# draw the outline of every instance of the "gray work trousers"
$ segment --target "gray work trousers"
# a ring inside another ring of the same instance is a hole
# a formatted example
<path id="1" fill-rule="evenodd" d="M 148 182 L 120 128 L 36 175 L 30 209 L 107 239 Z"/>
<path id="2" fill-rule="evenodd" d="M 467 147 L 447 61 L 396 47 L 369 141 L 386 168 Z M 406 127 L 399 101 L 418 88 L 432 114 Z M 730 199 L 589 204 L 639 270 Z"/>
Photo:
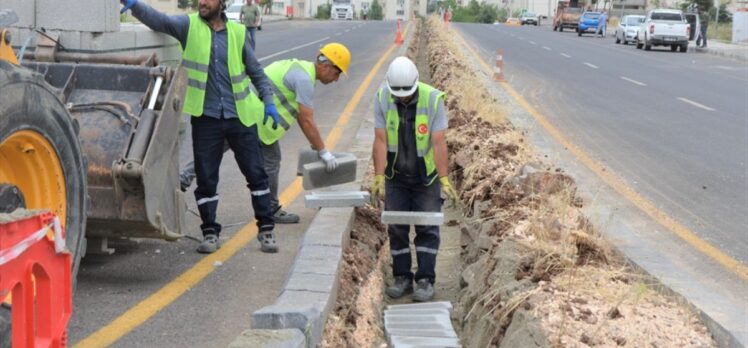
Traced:
<path id="1" fill-rule="evenodd" d="M 279 176 L 281 160 L 281 149 L 278 141 L 270 145 L 261 144 L 261 148 L 264 160 L 264 168 L 268 177 L 268 181 L 271 197 L 271 210 L 273 214 L 280 208 L 279 203 L 278 194 Z M 182 186 L 186 187 L 190 186 L 196 175 L 195 171 L 194 158 L 184 166 L 180 173 L 180 179 Z M 224 144 L 224 152 L 228 151 L 229 147 L 227 141 Z"/>

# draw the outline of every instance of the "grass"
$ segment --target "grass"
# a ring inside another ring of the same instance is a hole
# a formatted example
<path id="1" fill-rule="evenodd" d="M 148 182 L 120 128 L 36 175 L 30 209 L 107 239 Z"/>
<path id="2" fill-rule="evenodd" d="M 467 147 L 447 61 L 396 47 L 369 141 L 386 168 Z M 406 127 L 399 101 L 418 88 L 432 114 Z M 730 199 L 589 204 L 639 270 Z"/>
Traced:
<path id="1" fill-rule="evenodd" d="M 711 41 L 714 37 L 714 33 L 717 29 L 717 41 L 721 41 L 732 42 L 732 23 L 719 23 L 718 29 L 714 22 L 710 24 L 707 30 L 707 39 Z"/>

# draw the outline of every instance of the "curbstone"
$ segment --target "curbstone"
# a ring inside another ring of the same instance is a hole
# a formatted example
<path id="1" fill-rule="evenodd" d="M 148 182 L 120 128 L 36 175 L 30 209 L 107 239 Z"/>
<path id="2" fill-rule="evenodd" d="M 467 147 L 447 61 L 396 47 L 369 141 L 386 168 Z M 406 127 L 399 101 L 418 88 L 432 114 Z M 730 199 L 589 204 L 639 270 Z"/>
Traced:
<path id="1" fill-rule="evenodd" d="M 349 244 L 349 233 L 341 233 L 341 228 L 345 231 L 349 231 L 353 223 L 355 210 L 349 206 L 344 208 L 329 208 L 319 211 L 314 219 L 307 229 L 301 243 L 302 246 L 331 246 L 343 248 Z"/>
<path id="2" fill-rule="evenodd" d="M 444 220 L 444 215 L 440 212 L 420 212 L 398 211 L 383 211 L 381 217 L 381 222 L 384 224 L 417 225 L 422 225 L 439 226 L 443 224 Z"/>
<path id="3" fill-rule="evenodd" d="M 432 337 L 455 338 L 459 338 L 454 330 L 438 330 L 434 329 L 420 330 L 416 330 L 390 329 L 386 331 L 390 340 L 392 336 L 398 336 L 421 337 Z"/>
<path id="4" fill-rule="evenodd" d="M 443 315 L 450 316 L 450 311 L 445 308 L 440 308 L 436 309 L 388 309 L 384 311 L 384 315 L 386 316 L 390 315 L 394 316 L 407 315 Z"/>
<path id="5" fill-rule="evenodd" d="M 326 167 L 324 163 L 320 161 L 307 164 L 303 166 L 303 188 L 307 190 L 326 187 L 341 184 L 352 182 L 356 180 L 357 165 L 358 159 L 351 154 L 337 158 L 338 166 L 334 172 L 330 173 L 326 172 Z"/>
<path id="6" fill-rule="evenodd" d="M 254 329 L 252 330 L 246 330 L 239 335 L 234 341 L 229 344 L 228 348 L 302 348 L 306 346 L 306 341 L 303 333 L 298 329 L 286 329 L 276 330 Z"/>
<path id="7" fill-rule="evenodd" d="M 320 274 L 298 273 L 292 273 L 288 278 L 284 287 L 284 291 L 304 291 L 330 294 L 333 290 L 334 284 L 338 275 L 334 274 Z"/>
<path id="8" fill-rule="evenodd" d="M 324 208 L 347 207 L 360 207 L 370 202 L 370 194 L 365 191 L 335 191 L 333 192 L 319 192 L 305 195 L 305 206 L 308 208 Z"/>
<path id="9" fill-rule="evenodd" d="M 308 346 L 314 346 L 321 341 L 322 333 L 326 319 L 326 315 L 332 307 L 331 304 L 334 300 L 329 293 L 321 293 L 305 291 L 295 291 L 289 290 L 283 292 L 276 300 L 274 304 L 269 306 L 264 307 L 259 310 L 254 312 L 251 317 L 251 325 L 253 329 L 288 329 L 295 328 L 300 330 L 304 333 Z"/>
<path id="10" fill-rule="evenodd" d="M 394 348 L 426 347 L 461 347 L 459 339 L 453 338 L 445 338 L 423 337 L 392 336 L 390 341 Z"/>

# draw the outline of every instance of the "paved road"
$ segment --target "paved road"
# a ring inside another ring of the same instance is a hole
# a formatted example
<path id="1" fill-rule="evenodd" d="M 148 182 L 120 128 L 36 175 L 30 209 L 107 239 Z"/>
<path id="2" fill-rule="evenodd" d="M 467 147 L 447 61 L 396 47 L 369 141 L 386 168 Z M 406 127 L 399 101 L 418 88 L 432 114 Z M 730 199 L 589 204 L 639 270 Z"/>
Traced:
<path id="1" fill-rule="evenodd" d="M 548 27 L 518 27 L 454 24 L 487 61 L 491 61 L 497 48 L 503 48 L 507 80 L 531 103 L 576 144 L 623 179 L 630 187 L 651 201 L 661 210 L 743 264 L 748 264 L 746 229 L 748 225 L 748 181 L 746 165 L 748 161 L 748 68 L 746 64 L 704 54 L 674 53 L 657 47 L 650 52 L 615 44 L 612 38 L 577 37 L 573 32 L 555 33 Z"/>
<path id="2" fill-rule="evenodd" d="M 274 255 L 261 254 L 258 243 L 253 240 L 185 294 L 116 342 L 113 346 L 128 347 L 225 347 L 243 330 L 249 328 L 250 313 L 273 302 L 284 282 L 302 234 L 316 210 L 304 209 L 301 196 L 287 209 L 301 215 L 301 225 L 279 225 L 278 229 L 281 251 Z M 194 252 L 198 242 L 184 239 L 173 243 L 148 240 L 113 243 L 118 252 L 111 256 L 89 255 L 82 261 L 74 303 L 75 312 L 69 326 L 71 343 L 79 342 L 98 330 L 177 277 L 204 257 Z M 313 60 L 320 45 L 332 41 L 344 43 L 351 49 L 353 58 L 348 77 L 331 86 L 316 85 L 315 117 L 323 137 L 329 132 L 346 104 L 380 57 L 392 43 L 394 25 L 389 23 L 285 21 L 265 24 L 258 34 L 257 53 L 264 66 L 277 59 L 296 58 Z M 225 241 L 230 238 L 251 219 L 249 193 L 230 153 L 224 159 L 219 187 L 220 203 L 218 215 L 225 228 L 221 238 Z M 282 141 L 283 154 L 281 190 L 295 179 L 297 150 L 308 145 L 299 128 L 295 127 Z M 381 68 L 354 113 L 336 149 L 344 151 L 350 138 L 345 135 L 355 131 L 362 120 L 368 116 L 374 91 L 383 75 Z M 189 235 L 199 237 L 199 218 L 188 213 Z M 188 208 L 196 211 L 191 189 L 187 194 Z M 189 140 L 181 154 L 183 161 L 191 155 Z M 120 323 L 113 332 L 123 332 L 128 323 Z"/>

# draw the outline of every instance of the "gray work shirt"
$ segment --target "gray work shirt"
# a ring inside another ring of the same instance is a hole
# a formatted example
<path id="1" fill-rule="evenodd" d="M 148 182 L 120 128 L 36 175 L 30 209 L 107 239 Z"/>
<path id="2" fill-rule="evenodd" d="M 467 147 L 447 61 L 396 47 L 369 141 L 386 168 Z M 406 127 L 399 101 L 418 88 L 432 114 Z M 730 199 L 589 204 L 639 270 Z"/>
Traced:
<path id="1" fill-rule="evenodd" d="M 404 104 L 396 101 L 395 104 L 398 110 L 400 124 L 398 130 L 398 153 L 396 161 L 394 165 L 395 172 L 399 175 L 410 176 L 418 176 L 418 162 L 415 132 L 415 119 L 417 110 L 418 90 L 408 104 Z M 448 129 L 448 123 L 444 104 L 441 98 L 437 104 L 436 113 L 430 126 L 432 133 Z M 386 128 L 386 114 L 387 110 L 382 110 L 379 100 L 375 96 L 375 128 L 383 129 Z"/>
<path id="2" fill-rule="evenodd" d="M 225 27 L 221 30 L 216 32 L 211 29 L 211 48 L 203 114 L 215 118 L 237 118 L 237 114 L 227 61 L 228 52 L 227 31 Z M 154 31 L 161 32 L 176 38 L 184 49 L 186 45 L 189 28 L 189 17 L 185 15 L 168 16 L 148 6 L 143 1 L 138 1 L 132 8 L 132 15 Z M 250 43 L 250 35 L 246 35 L 242 53 L 242 60 L 246 68 L 246 72 L 255 88 L 266 105 L 273 104 L 270 82 L 255 56 Z M 224 21 L 228 21 L 224 14 Z"/>
<path id="3" fill-rule="evenodd" d="M 309 75 L 304 69 L 299 66 L 294 66 L 285 74 L 283 81 L 285 87 L 294 92 L 296 97 L 296 102 L 310 109 L 314 108 L 313 102 L 314 90 L 314 84 Z"/>

